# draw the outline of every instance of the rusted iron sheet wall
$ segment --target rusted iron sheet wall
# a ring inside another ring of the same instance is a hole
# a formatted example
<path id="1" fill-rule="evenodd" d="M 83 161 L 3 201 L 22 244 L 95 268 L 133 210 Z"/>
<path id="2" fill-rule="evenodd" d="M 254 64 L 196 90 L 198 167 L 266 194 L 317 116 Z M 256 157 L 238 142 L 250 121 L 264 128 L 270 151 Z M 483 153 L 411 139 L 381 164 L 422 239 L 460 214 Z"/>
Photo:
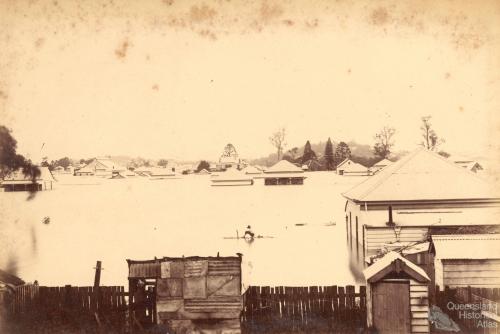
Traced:
<path id="1" fill-rule="evenodd" d="M 155 278 L 160 277 L 160 261 L 156 262 L 142 262 L 144 263 L 136 262 L 138 263 L 130 262 L 129 265 L 129 278 Z"/>
<path id="2" fill-rule="evenodd" d="M 235 257 L 197 258 L 166 258 L 162 260 L 160 267 L 161 276 L 157 280 L 157 304 L 158 322 L 163 323 L 175 320 L 220 319 L 234 319 L 238 318 L 242 309 L 241 282 L 241 258 Z"/>

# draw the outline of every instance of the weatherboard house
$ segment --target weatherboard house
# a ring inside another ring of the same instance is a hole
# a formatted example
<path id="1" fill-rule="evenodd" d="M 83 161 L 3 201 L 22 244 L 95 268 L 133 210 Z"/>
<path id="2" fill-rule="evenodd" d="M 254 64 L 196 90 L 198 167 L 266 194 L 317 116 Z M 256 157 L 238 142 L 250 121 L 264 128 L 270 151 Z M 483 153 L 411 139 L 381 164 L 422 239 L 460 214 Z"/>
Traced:
<path id="1" fill-rule="evenodd" d="M 471 234 L 500 232 L 500 196 L 494 194 L 491 186 L 475 174 L 432 152 L 422 148 L 411 153 L 355 186 L 343 194 L 346 199 L 345 205 L 347 237 L 352 256 L 369 264 L 373 257 L 387 250 L 428 241 L 431 235 L 444 234 Z"/>
<path id="2" fill-rule="evenodd" d="M 353 161 L 348 158 L 347 158 L 341 162 L 337 167 L 336 170 L 338 175 L 350 175 L 365 176 L 369 175 L 369 172 L 368 168 L 358 163 L 353 162 Z"/>
<path id="3" fill-rule="evenodd" d="M 305 177 L 303 170 L 286 160 L 281 160 L 271 167 L 264 171 L 264 185 L 303 185 Z"/>
<path id="4" fill-rule="evenodd" d="M 111 177 L 114 173 L 125 172 L 127 168 L 116 163 L 109 158 L 94 158 L 92 161 L 83 167 L 78 169 L 74 171 L 74 176 L 88 176 Z"/>
<path id="5" fill-rule="evenodd" d="M 40 171 L 40 175 L 34 180 L 29 176 L 25 175 L 21 170 L 17 170 L 11 173 L 4 177 L 4 179 L 0 181 L 0 191 L 2 190 L 6 192 L 15 191 L 32 191 L 51 190 L 53 189 L 53 185 L 56 181 L 53 176 L 48 167 L 38 167 Z"/>
<path id="6" fill-rule="evenodd" d="M 447 286 L 453 288 L 459 287 L 496 288 L 500 287 L 500 234 L 487 233 L 489 234 L 462 234 L 440 235 L 433 235 L 431 240 L 430 251 L 434 258 L 435 276 L 435 284 L 441 287 Z"/>

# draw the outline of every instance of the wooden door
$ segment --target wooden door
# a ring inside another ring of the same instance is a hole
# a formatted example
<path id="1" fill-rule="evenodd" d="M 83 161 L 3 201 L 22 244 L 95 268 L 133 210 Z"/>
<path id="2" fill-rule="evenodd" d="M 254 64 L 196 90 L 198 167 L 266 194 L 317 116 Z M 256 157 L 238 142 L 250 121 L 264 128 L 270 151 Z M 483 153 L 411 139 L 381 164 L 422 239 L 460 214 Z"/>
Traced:
<path id="1" fill-rule="evenodd" d="M 372 285 L 373 309 L 373 323 L 379 334 L 400 333 L 410 333 L 410 322 L 411 324 L 410 314 L 409 282 L 405 281 L 397 282 L 379 282 Z"/>

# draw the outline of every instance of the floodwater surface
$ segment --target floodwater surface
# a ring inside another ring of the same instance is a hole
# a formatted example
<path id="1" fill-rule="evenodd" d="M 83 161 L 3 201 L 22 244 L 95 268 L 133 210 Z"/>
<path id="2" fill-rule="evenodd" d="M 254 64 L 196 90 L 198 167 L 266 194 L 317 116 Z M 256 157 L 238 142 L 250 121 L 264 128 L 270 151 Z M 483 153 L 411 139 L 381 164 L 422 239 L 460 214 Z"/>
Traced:
<path id="1" fill-rule="evenodd" d="M 243 253 L 243 285 L 292 285 L 299 286 L 356 284 L 355 275 L 351 272 L 347 247 L 344 214 L 345 199 L 340 194 L 366 178 L 362 177 L 342 177 L 330 172 L 306 173 L 307 178 L 303 186 L 263 186 L 263 180 L 256 180 L 255 186 L 227 187 L 211 187 L 209 176 L 193 175 L 171 180 L 128 179 L 114 180 L 60 175 L 53 190 L 38 192 L 34 199 L 27 201 L 28 194 L 24 192 L 0 193 L 0 268 L 9 270 L 28 282 L 38 280 L 40 285 L 51 286 L 71 285 L 86 286 L 93 284 L 95 262 L 100 260 L 104 269 L 101 276 L 101 285 L 127 285 L 127 259 L 140 260 L 166 256 L 226 256 Z M 257 235 L 266 236 L 249 243 L 235 236 L 242 236 L 248 224 Z"/>

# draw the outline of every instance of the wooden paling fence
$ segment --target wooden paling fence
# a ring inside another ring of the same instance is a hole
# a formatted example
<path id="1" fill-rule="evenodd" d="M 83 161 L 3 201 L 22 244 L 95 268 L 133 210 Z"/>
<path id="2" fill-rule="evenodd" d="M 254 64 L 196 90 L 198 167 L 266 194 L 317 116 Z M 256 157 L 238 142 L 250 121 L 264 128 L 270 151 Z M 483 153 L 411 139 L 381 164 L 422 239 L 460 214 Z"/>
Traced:
<path id="1" fill-rule="evenodd" d="M 254 333 L 259 332 L 272 332 L 311 331 L 332 331 L 353 332 L 365 327 L 366 317 L 366 286 L 360 286 L 357 293 L 354 286 L 339 287 L 335 286 L 289 287 L 268 287 L 250 286 L 244 295 L 243 302 L 242 324 L 246 331 Z"/>
<path id="2" fill-rule="evenodd" d="M 17 319 L 22 323 L 51 328 L 84 328 L 95 327 L 121 329 L 126 325 L 127 299 L 127 294 L 122 286 L 80 287 L 74 287 L 69 285 L 62 287 L 47 287 L 35 285 L 23 285 L 16 288 L 7 307 L 12 319 Z"/>
<path id="3" fill-rule="evenodd" d="M 440 307 L 442 311 L 448 314 L 460 326 L 462 330 L 471 333 L 500 333 L 500 322 L 493 320 L 500 318 L 500 288 L 478 288 L 470 287 L 463 287 L 453 288 L 445 287 L 444 291 L 436 287 L 436 305 Z M 471 310 L 465 311 L 456 309 L 452 306 L 464 306 L 469 305 L 472 307 L 479 307 L 489 313 L 483 313 L 482 310 Z M 488 314 L 494 317 L 487 316 Z M 479 317 L 479 314 L 483 315 Z"/>

